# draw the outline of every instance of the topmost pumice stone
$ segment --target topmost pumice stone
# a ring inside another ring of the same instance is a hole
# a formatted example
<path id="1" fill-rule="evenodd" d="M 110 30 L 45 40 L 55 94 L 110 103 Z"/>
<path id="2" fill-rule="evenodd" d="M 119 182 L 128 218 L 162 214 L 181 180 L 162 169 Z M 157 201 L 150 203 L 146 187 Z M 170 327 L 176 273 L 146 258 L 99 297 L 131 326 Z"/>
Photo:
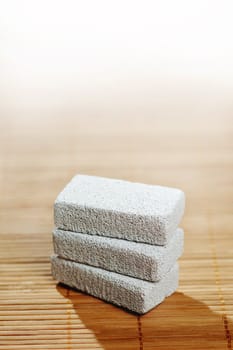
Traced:
<path id="1" fill-rule="evenodd" d="M 60 229 L 83 233 L 112 237 L 153 244 L 164 245 L 168 242 L 170 237 L 177 227 L 183 215 L 185 203 L 185 197 L 183 192 L 178 189 L 160 186 L 149 185 L 99 177 L 83 175 L 76 175 L 58 196 L 55 202 L 54 207 L 55 226 Z"/>

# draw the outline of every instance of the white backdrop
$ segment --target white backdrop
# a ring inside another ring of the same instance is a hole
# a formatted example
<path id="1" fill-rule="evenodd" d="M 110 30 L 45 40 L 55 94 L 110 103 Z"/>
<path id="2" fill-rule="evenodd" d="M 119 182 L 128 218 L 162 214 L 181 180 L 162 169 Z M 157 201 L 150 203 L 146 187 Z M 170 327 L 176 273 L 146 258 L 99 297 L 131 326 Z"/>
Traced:
<path id="1" fill-rule="evenodd" d="M 177 88 L 184 89 L 188 86 L 201 88 L 206 85 L 205 91 L 214 88 L 216 93 L 231 94 L 233 82 L 233 2 L 221 0 L 169 1 L 133 1 L 125 0 L 121 1 L 57 0 L 34 1 L 30 0 L 2 0 L 0 14 L 0 72 L 1 76 L 0 89 L 2 97 L 1 103 L 13 106 L 60 104 L 61 100 L 71 101 L 93 98 L 107 100 L 120 95 L 122 100 L 139 99 L 157 96 L 163 91 L 172 95 L 177 93 Z"/>

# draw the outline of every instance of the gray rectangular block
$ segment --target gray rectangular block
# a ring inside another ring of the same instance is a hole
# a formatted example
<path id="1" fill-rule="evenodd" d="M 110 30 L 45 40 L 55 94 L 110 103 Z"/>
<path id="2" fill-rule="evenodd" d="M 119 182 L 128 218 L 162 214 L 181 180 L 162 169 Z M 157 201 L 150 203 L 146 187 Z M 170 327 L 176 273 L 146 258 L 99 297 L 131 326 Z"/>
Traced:
<path id="1" fill-rule="evenodd" d="M 58 281 L 87 293 L 96 297 L 125 308 L 140 314 L 144 314 L 162 302 L 165 298 L 173 293 L 178 287 L 178 263 L 170 270 L 164 278 L 157 282 L 149 282 L 108 271 L 98 268 L 63 259 L 53 255 L 51 258 L 53 277 Z"/>
<path id="2" fill-rule="evenodd" d="M 152 281 L 157 281 L 164 277 L 181 255 L 183 251 L 183 245 L 184 235 L 182 229 L 177 229 L 169 242 L 166 246 L 159 246 L 135 242 L 119 239 L 79 233 L 68 231 L 64 231 L 56 229 L 53 234 L 54 251 L 59 257 L 90 265 L 145 280 Z"/>
<path id="3" fill-rule="evenodd" d="M 184 193 L 178 189 L 130 182 L 85 175 L 76 175 L 58 196 L 54 205 L 54 212 L 55 226 L 60 229 L 76 232 L 92 234 L 154 244 L 163 245 L 167 244 L 171 236 L 175 231 L 183 215 L 185 203 Z"/>

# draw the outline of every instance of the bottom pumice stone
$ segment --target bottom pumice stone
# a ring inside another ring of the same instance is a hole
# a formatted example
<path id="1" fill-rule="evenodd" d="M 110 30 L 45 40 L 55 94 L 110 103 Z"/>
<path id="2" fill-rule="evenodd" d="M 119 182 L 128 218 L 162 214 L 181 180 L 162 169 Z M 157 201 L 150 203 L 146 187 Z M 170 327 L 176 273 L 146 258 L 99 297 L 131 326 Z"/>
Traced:
<path id="1" fill-rule="evenodd" d="M 125 308 L 139 314 L 144 314 L 162 302 L 165 298 L 177 290 L 179 273 L 178 264 L 176 263 L 162 279 L 156 282 L 150 282 L 127 276 L 117 273 L 67 260 L 60 258 L 54 254 L 51 258 L 52 274 L 54 278 L 58 281 L 87 293 L 91 295 L 111 303 Z"/>

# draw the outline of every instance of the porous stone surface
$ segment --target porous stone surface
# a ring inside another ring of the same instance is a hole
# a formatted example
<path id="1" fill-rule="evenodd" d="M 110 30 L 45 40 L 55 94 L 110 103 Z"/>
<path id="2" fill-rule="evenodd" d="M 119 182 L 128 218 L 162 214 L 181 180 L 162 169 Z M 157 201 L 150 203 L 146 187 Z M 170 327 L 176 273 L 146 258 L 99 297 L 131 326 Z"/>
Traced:
<path id="1" fill-rule="evenodd" d="M 135 242 L 119 239 L 79 233 L 55 229 L 53 235 L 54 251 L 59 257 L 90 265 L 134 277 L 154 282 L 163 278 L 183 252 L 183 248 L 184 234 L 182 229 L 177 229 L 166 246 L 159 246 Z"/>
<path id="2" fill-rule="evenodd" d="M 163 245 L 167 244 L 170 238 L 175 231 L 179 224 L 183 215 L 185 204 L 185 200 L 184 193 L 178 189 L 160 186 L 142 184 L 125 181 L 85 175 L 76 175 L 58 196 L 54 205 L 54 212 L 55 226 L 60 229 L 76 232 L 92 234 L 154 244 Z"/>
<path id="3" fill-rule="evenodd" d="M 143 314 L 150 310 L 160 303 L 177 289 L 178 285 L 178 263 L 168 272 L 164 278 L 157 282 L 149 282 L 108 271 L 98 268 L 63 259 L 56 256 L 51 256 L 52 268 L 52 276 L 58 281 L 87 293 L 96 297 L 125 308 L 140 314 Z"/>

